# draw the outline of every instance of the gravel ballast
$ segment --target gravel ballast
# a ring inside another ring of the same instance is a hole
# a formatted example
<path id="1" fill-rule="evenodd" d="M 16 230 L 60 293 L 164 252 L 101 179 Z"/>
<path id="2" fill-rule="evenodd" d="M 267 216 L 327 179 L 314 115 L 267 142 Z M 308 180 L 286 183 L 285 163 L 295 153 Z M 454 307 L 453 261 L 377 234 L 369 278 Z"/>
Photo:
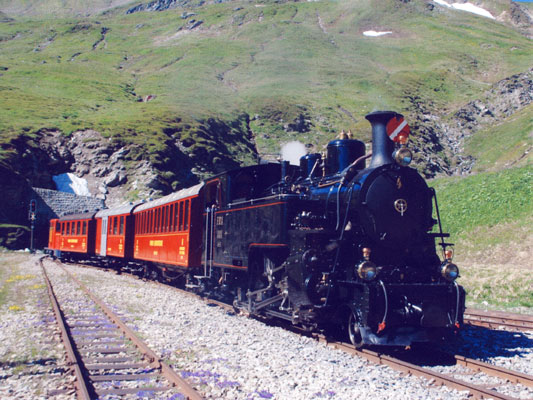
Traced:
<path id="1" fill-rule="evenodd" d="M 0 308 L 0 399 L 75 399 L 74 376 L 70 374 L 66 361 L 64 348 L 60 341 L 60 333 L 48 297 L 48 292 L 43 279 L 41 269 L 36 262 L 38 258 L 18 253 L 1 253 L 0 258 L 2 266 L 1 270 L 2 300 Z"/>
<path id="2" fill-rule="evenodd" d="M 311 339 L 241 316 L 235 315 L 178 292 L 171 288 L 92 268 L 82 268 L 69 265 L 69 269 L 115 311 L 127 318 L 128 324 L 155 351 L 207 398 L 216 399 L 400 399 L 468 399 L 468 393 L 429 385 L 427 380 L 401 374 L 387 367 L 379 366 L 328 347 Z M 520 349 L 506 347 L 504 352 L 500 353 L 496 344 L 486 354 L 495 364 L 529 373 L 533 364 L 533 331 L 516 344 L 528 346 Z M 57 295 L 73 301 L 80 295 L 73 284 L 59 267 L 50 262 L 45 263 Z M 2 307 L 1 321 L 2 327 L 12 324 L 11 319 L 17 317 L 19 324 L 30 319 L 38 310 L 13 313 L 5 303 Z M 20 390 L 18 380 L 13 373 L 0 383 L 0 397 Z M 42 280 L 40 270 L 36 267 L 35 256 L 26 262 L 29 273 Z M 13 346 L 3 328 L 0 334 L 2 354 L 7 340 Z M 29 343 L 16 342 L 18 352 L 24 352 Z M 483 346 L 482 339 L 466 337 L 465 350 L 470 340 Z M 50 386 L 55 388 L 64 383 L 55 382 Z M 2 366 L 2 376 L 8 375 Z M 55 350 L 57 343 L 50 346 Z"/>

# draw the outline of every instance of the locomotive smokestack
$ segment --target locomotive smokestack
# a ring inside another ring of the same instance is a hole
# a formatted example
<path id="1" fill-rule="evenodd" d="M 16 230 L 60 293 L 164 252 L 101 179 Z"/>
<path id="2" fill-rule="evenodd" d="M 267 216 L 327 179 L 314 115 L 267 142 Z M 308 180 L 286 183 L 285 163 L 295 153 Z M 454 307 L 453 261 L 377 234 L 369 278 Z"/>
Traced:
<path id="1" fill-rule="evenodd" d="M 394 149 L 394 143 L 388 136 L 386 130 L 386 126 L 390 119 L 397 116 L 401 116 L 400 114 L 390 111 L 378 111 L 367 114 L 365 117 L 372 125 L 372 156 L 369 168 L 374 168 L 386 164 L 394 163 L 392 156 Z"/>

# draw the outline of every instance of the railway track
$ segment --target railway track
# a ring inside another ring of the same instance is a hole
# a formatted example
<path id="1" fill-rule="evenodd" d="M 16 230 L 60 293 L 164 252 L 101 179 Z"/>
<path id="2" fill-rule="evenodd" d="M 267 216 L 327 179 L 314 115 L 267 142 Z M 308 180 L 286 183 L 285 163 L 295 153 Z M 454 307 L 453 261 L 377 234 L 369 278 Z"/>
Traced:
<path id="1" fill-rule="evenodd" d="M 428 379 L 432 385 L 442 385 L 462 391 L 468 391 L 473 398 L 485 399 L 489 398 L 494 399 L 510 400 L 515 398 L 499 392 L 498 387 L 506 385 L 510 382 L 514 384 L 520 384 L 526 386 L 533 387 L 533 376 L 523 374 L 513 371 L 491 365 L 478 360 L 474 360 L 458 355 L 451 355 L 455 360 L 457 366 L 465 367 L 469 369 L 469 374 L 462 371 L 452 372 L 444 374 L 422 366 L 388 355 L 367 349 L 359 350 L 353 348 L 353 346 L 340 342 L 328 342 L 328 345 L 351 354 L 357 355 L 375 363 L 385 365 L 399 371 Z M 487 385 L 485 384 L 475 384 L 454 377 L 460 375 L 467 377 L 471 377 L 476 374 L 481 372 L 492 377 L 496 377 L 500 379 L 500 383 Z M 327 340 L 322 337 L 321 340 Z"/>
<path id="2" fill-rule="evenodd" d="M 399 358 L 368 349 L 358 350 L 348 343 L 330 340 L 323 335 L 312 335 L 318 340 L 331 347 L 368 360 L 374 363 L 388 366 L 403 373 L 414 375 L 428 379 L 432 385 L 444 386 L 462 391 L 468 391 L 471 396 L 480 399 L 512 400 L 516 398 L 498 392 L 498 388 L 507 384 L 517 384 L 533 388 L 533 376 L 500 367 L 481 361 L 454 354 L 440 353 L 433 351 L 433 358 L 452 358 L 454 364 L 458 370 L 447 374 L 440 373 L 433 370 Z M 475 384 L 453 377 L 457 374 L 468 379 L 479 373 L 499 379 L 499 384 Z M 199 298 L 207 303 L 216 305 L 228 311 L 233 311 L 233 306 L 220 301 L 196 295 L 178 288 L 173 289 L 187 295 Z M 292 329 L 292 326 L 286 328 Z"/>
<path id="3" fill-rule="evenodd" d="M 444 386 L 462 391 L 468 391 L 471 396 L 480 399 L 491 399 L 512 400 L 516 398 L 498 392 L 498 388 L 507 384 L 517 384 L 533 388 L 533 376 L 500 367 L 481 361 L 455 354 L 441 353 L 433 351 L 433 359 L 452 358 L 457 371 L 444 374 L 403 359 L 368 349 L 358 350 L 348 343 L 330 340 L 323 335 L 313 335 L 317 340 L 327 344 L 328 346 L 365 359 L 377 364 L 386 365 L 400 372 L 425 378 L 429 380 L 432 385 Z M 476 384 L 455 378 L 455 374 L 470 379 L 477 374 L 484 374 L 498 379 L 500 383 L 490 384 Z M 214 304 L 227 310 L 233 310 L 233 307 L 223 302 L 195 295 L 175 287 L 176 290 L 186 294 L 195 296 L 210 304 Z M 417 358 L 417 354 L 408 358 Z"/>
<path id="4" fill-rule="evenodd" d="M 76 377 L 77 397 L 81 399 L 91 399 L 107 396 L 118 398 L 129 395 L 146 396 L 155 396 L 179 394 L 184 398 L 192 400 L 201 400 L 202 396 L 165 363 L 144 343 L 132 331 L 123 321 L 60 264 L 65 272 L 80 288 L 87 298 L 77 300 L 75 305 L 68 303 L 62 308 L 56 296 L 42 259 L 40 263 L 66 351 L 70 366 Z"/>
<path id="5" fill-rule="evenodd" d="M 465 323 L 476 326 L 486 327 L 491 329 L 496 328 L 502 328 L 515 331 L 524 331 L 533 330 L 533 315 L 518 314 L 496 311 L 486 311 L 478 309 L 467 308 L 464 317 Z"/>
<path id="6" fill-rule="evenodd" d="M 408 362 L 405 358 L 417 358 L 416 354 L 402 358 L 367 349 L 357 350 L 350 344 L 331 340 L 321 335 L 314 335 L 315 338 L 331 347 L 368 360 L 374 363 L 388 366 L 403 373 L 422 377 L 428 380 L 430 385 L 444 386 L 469 393 L 469 397 L 484 399 L 490 398 L 495 399 L 510 400 L 515 398 L 498 391 L 498 387 L 508 385 L 522 385 L 526 387 L 533 387 L 533 376 L 524 374 L 477 360 L 471 359 L 455 354 L 446 354 L 447 359 L 452 359 L 453 366 L 452 371 L 445 373 L 438 372 L 431 368 L 425 367 L 416 362 Z M 233 311 L 233 306 L 223 302 L 197 295 L 179 288 L 171 287 L 177 291 L 191 297 L 199 298 L 209 304 L 216 305 L 228 311 Z M 478 384 L 467 382 L 479 374 L 487 376 L 497 378 L 498 383 L 482 383 Z M 432 350 L 435 359 L 444 357 L 437 354 Z M 456 377 L 461 375 L 465 380 Z"/>

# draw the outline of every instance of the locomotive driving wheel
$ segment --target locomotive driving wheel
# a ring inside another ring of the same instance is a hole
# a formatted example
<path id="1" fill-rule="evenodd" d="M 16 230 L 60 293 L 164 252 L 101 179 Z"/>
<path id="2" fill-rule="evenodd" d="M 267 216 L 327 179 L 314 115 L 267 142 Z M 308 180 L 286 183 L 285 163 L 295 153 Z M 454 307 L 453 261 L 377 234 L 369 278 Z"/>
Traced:
<path id="1" fill-rule="evenodd" d="M 360 328 L 362 327 L 359 321 L 359 318 L 356 313 L 357 312 L 351 311 L 348 320 L 348 324 L 347 329 L 349 338 L 351 343 L 358 349 L 363 346 L 363 340 Z"/>

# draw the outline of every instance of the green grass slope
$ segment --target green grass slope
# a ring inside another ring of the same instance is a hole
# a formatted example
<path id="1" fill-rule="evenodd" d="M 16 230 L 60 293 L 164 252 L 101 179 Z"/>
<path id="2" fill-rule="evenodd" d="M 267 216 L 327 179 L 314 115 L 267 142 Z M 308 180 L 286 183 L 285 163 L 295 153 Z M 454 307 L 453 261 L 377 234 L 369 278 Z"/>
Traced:
<path id="1" fill-rule="evenodd" d="M 531 258 L 533 253 L 533 167 L 530 163 L 525 166 L 493 172 L 480 173 L 467 177 L 455 177 L 436 180 L 433 185 L 437 191 L 444 230 L 450 232 L 455 246 L 456 257 L 461 271 L 461 283 L 467 290 L 469 304 L 474 306 L 509 307 L 526 307 L 533 308 L 533 280 Z"/>
<path id="2" fill-rule="evenodd" d="M 130 0 L 92 0 L 88 1 L 84 0 L 48 0 L 44 1 L 26 0 L 0 0 L 0 10 L 8 14 L 16 16 L 58 16 L 76 16 L 81 17 L 95 14 L 126 4 L 133 2 Z"/>
<path id="3" fill-rule="evenodd" d="M 227 2 L 192 9 L 197 15 L 188 19 L 181 18 L 184 9 L 126 15 L 124 7 L 88 18 L 18 17 L 16 21 L 0 24 L 0 127 L 3 137 L 52 127 L 68 133 L 81 128 L 94 128 L 108 135 L 118 135 L 142 142 L 155 132 L 175 124 L 175 116 L 192 121 L 214 116 L 230 119 L 242 112 L 267 117 L 253 126 L 260 149 L 269 152 L 276 151 L 285 124 L 302 115 L 311 119 L 311 128 L 303 136 L 304 141 L 317 145 L 325 143 L 340 127 L 368 131 L 361 117 L 374 109 L 409 110 L 410 104 L 405 101 L 407 94 L 431 100 L 438 109 L 446 110 L 475 97 L 490 83 L 529 68 L 532 43 L 507 25 L 468 13 L 438 8 L 429 11 L 424 1 L 403 2 L 382 0 L 378 1 L 338 1 L 273 3 Z M 362 34 L 366 29 L 389 30 L 394 34 L 377 38 L 366 37 Z M 155 100 L 145 103 L 137 101 L 145 95 L 156 95 Z M 198 28 L 188 31 L 192 19 L 203 22 Z"/>

